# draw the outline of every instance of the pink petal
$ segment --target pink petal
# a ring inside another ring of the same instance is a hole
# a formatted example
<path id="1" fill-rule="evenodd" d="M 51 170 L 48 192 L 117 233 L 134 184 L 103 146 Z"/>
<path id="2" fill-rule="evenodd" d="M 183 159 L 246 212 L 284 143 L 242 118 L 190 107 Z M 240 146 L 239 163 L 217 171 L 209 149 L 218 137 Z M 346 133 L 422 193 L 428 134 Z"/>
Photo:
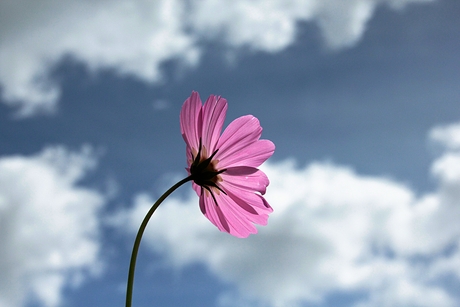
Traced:
<path id="1" fill-rule="evenodd" d="M 210 95 L 203 107 L 202 116 L 203 120 L 202 135 L 202 143 L 207 149 L 209 154 L 213 153 L 218 140 L 220 136 L 225 119 L 228 105 L 227 104 L 227 100 L 218 96 Z"/>
<path id="2" fill-rule="evenodd" d="M 257 193 L 236 187 L 228 183 L 229 182 L 222 181 L 220 184 L 222 188 L 228 195 L 232 195 L 232 198 L 236 199 L 237 198 L 243 202 L 251 206 L 260 214 L 267 214 L 273 212 L 273 210 L 271 207 L 263 197 Z M 237 203 L 240 204 L 242 203 Z"/>
<path id="3" fill-rule="evenodd" d="M 221 193 L 217 198 L 218 203 L 220 208 L 224 214 L 226 219 L 229 226 L 229 233 L 237 237 L 244 238 L 248 236 L 257 232 L 257 230 L 250 219 L 248 219 L 248 213 L 235 204 L 234 200 L 227 195 Z"/>
<path id="4" fill-rule="evenodd" d="M 219 151 L 214 158 L 223 162 L 227 158 L 237 153 L 258 140 L 261 136 L 262 130 L 258 119 L 251 115 L 247 115 L 236 119 L 230 123 L 223 133 L 218 142 L 217 147 Z"/>
<path id="5" fill-rule="evenodd" d="M 220 175 L 224 182 L 236 188 L 243 189 L 253 192 L 258 192 L 265 195 L 266 188 L 269 184 L 268 178 L 265 173 L 261 171 L 256 168 L 250 167 L 233 167 L 228 169 Z"/>
<path id="6" fill-rule="evenodd" d="M 192 187 L 195 192 L 196 192 L 199 197 L 201 196 L 201 190 L 202 188 L 198 185 L 192 181 Z"/>
<path id="7" fill-rule="evenodd" d="M 267 223 L 269 210 L 265 206 L 264 212 L 259 214 L 260 208 L 253 208 L 242 199 L 232 193 L 226 195 L 222 193 L 214 193 L 218 205 L 216 205 L 212 196 L 205 192 L 200 197 L 200 208 L 203 214 L 221 231 L 226 232 L 238 237 L 243 238 L 249 235 L 257 232 L 257 230 L 253 224 L 257 224 L 266 225 Z"/>
<path id="8" fill-rule="evenodd" d="M 202 103 L 198 93 L 193 91 L 191 95 L 184 103 L 181 110 L 180 115 L 180 122 L 181 132 L 184 139 L 188 147 L 198 150 L 199 142 L 199 138 L 201 137 L 202 125 L 202 116 L 201 112 L 202 107 Z M 187 150 L 190 151 L 190 149 Z"/>
<path id="9" fill-rule="evenodd" d="M 233 200 L 230 196 L 220 193 L 215 195 L 218 205 L 216 205 L 212 196 L 205 192 L 201 193 L 201 187 L 195 184 L 194 187 L 195 191 L 200 195 L 199 203 L 201 212 L 221 231 L 226 232 L 238 237 L 242 238 L 246 237 L 250 234 L 258 232 L 252 223 L 266 225 L 268 217 L 267 214 L 260 215 L 256 210 L 247 204 L 243 204 L 242 200 L 238 200 L 239 204 Z"/>
<path id="10" fill-rule="evenodd" d="M 224 231 L 230 233 L 230 228 L 224 215 L 221 210 L 220 206 L 217 206 L 213 199 L 211 195 L 207 193 L 204 189 L 202 193 L 199 200 L 200 208 L 202 212 L 219 230 Z M 217 196 L 219 195 L 214 195 Z"/>
<path id="11" fill-rule="evenodd" d="M 267 140 L 258 140 L 236 152 L 231 155 L 224 157 L 217 157 L 221 159 L 218 164 L 218 168 L 227 169 L 232 167 L 241 166 L 258 167 L 264 162 L 273 154 L 275 149 L 275 145 L 271 141 Z"/>
<path id="12" fill-rule="evenodd" d="M 252 223 L 262 225 L 266 225 L 268 220 L 268 213 L 266 209 L 261 210 L 260 208 L 254 207 L 247 203 L 243 200 L 236 194 L 228 193 L 228 195 L 232 201 L 231 210 L 241 218 L 239 219 L 246 221 L 246 223 Z M 257 197 L 262 198 L 262 196 L 255 194 Z"/>

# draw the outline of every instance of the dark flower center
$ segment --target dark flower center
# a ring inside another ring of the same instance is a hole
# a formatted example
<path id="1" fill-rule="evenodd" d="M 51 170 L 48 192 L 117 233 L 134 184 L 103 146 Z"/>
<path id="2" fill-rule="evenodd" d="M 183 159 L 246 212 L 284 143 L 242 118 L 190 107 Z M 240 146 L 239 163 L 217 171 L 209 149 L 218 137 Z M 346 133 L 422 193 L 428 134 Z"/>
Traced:
<path id="1" fill-rule="evenodd" d="M 212 155 L 207 158 L 203 155 L 202 157 L 202 146 L 200 138 L 199 150 L 195 158 L 192 154 L 193 161 L 190 168 L 190 172 L 192 179 L 195 183 L 208 191 L 212 196 L 217 206 L 217 203 L 211 188 L 215 188 L 225 194 L 221 187 L 219 187 L 217 183 L 221 180 L 219 174 L 220 174 L 226 171 L 227 169 L 217 170 L 215 166 L 215 161 L 212 160 L 218 151 L 218 149 L 213 152 Z"/>

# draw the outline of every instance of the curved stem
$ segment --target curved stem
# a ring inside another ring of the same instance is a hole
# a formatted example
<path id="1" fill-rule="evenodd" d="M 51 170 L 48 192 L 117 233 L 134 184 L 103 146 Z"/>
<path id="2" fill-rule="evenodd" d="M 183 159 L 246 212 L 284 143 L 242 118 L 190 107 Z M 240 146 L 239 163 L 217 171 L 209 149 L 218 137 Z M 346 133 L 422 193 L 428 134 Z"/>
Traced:
<path id="1" fill-rule="evenodd" d="M 175 190 L 182 185 L 188 181 L 192 180 L 192 176 L 188 176 L 175 184 L 162 195 L 154 204 L 148 212 L 145 217 L 141 224 L 136 237 L 133 248 L 130 263 L 128 276 L 126 298 L 126 307 L 131 307 L 132 302 L 132 298 L 134 279 L 135 268 L 137 256 L 142 236 L 150 218 L 158 207 L 163 201 L 167 197 Z"/>

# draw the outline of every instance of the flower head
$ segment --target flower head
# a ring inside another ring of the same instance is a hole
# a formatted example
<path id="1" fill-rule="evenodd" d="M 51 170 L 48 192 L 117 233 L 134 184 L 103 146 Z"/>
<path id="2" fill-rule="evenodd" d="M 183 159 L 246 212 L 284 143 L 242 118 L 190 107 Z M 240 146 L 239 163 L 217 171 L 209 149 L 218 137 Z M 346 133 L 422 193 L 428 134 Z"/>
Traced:
<path id="1" fill-rule="evenodd" d="M 269 183 L 267 176 L 257 168 L 273 154 L 275 146 L 270 140 L 260 140 L 262 129 L 257 118 L 251 115 L 242 116 L 231 122 L 221 135 L 227 109 L 227 100 L 218 96 L 211 95 L 203 106 L 198 92 L 192 92 L 191 96 L 183 104 L 180 115 L 181 133 L 186 143 L 187 169 L 193 181 L 192 185 L 199 197 L 200 208 L 203 214 L 216 226 L 222 231 L 227 232 L 238 237 L 246 237 L 250 234 L 258 232 L 254 224 L 267 225 L 268 216 L 273 210 L 263 196 Z"/>

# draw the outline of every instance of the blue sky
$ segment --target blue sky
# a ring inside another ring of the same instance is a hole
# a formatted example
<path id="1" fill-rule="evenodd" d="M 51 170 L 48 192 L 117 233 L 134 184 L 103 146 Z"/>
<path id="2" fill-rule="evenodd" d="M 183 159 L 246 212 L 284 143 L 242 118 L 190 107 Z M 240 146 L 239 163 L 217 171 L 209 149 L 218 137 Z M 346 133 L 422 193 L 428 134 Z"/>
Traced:
<path id="1" fill-rule="evenodd" d="M 271 180 L 265 197 L 274 209 L 267 225 L 245 240 L 218 231 L 200 212 L 197 197 L 189 185 L 180 188 L 158 209 L 145 233 L 138 260 L 133 306 L 300 307 L 460 306 L 460 264 L 460 56 L 460 2 L 453 0 L 395 0 L 189 1 L 171 0 L 29 1 L 1 1 L 0 7 L 0 307 L 123 306 L 127 269 L 134 236 L 146 210 L 171 185 L 186 176 L 185 145 L 179 132 L 179 108 L 194 89 L 205 99 L 212 93 L 225 97 L 229 104 L 226 124 L 240 116 L 253 113 L 261 122 L 264 138 L 274 141 L 276 152 L 262 167 Z"/>

